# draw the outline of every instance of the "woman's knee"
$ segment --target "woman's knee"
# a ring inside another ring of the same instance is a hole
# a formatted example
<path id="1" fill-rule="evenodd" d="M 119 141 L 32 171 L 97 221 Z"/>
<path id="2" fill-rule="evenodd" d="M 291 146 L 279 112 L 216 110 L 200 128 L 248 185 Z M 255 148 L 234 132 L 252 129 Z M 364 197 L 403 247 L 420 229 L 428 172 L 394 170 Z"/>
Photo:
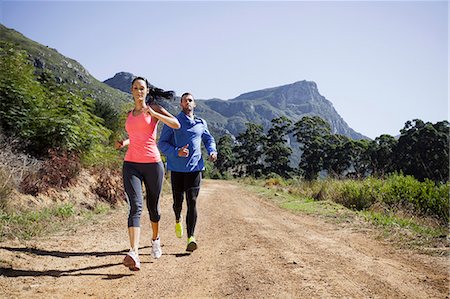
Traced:
<path id="1" fill-rule="evenodd" d="M 160 214 L 158 210 L 152 209 L 150 211 L 149 209 L 150 219 L 153 222 L 159 222 L 160 220 Z"/>

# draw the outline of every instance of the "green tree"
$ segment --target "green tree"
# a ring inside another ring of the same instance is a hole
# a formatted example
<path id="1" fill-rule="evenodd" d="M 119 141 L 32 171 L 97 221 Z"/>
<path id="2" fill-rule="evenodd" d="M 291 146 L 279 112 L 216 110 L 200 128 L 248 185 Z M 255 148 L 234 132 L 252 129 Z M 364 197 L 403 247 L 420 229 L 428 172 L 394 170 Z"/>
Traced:
<path id="1" fill-rule="evenodd" d="M 429 122 L 424 122 L 418 118 L 411 121 L 406 121 L 404 128 L 400 131 L 401 135 L 395 150 L 396 164 L 396 169 L 406 174 L 412 175 L 421 181 L 427 178 L 436 181 L 444 182 L 448 180 L 449 172 L 448 162 L 449 160 L 449 121 L 443 121 L 433 124 Z"/>
<path id="2" fill-rule="evenodd" d="M 374 175 L 382 176 L 382 178 L 385 174 L 393 172 L 395 170 L 394 153 L 398 141 L 392 135 L 384 134 L 376 138 L 372 141 L 369 147 L 369 153 L 371 157 L 372 165 L 372 170 Z"/>
<path id="3" fill-rule="evenodd" d="M 29 124 L 33 121 L 29 117 L 36 114 L 36 103 L 43 103 L 45 96 L 44 90 L 34 78 L 34 67 L 28 62 L 26 52 L 17 50 L 10 43 L 0 42 L 0 126 L 7 135 L 18 137 L 26 141 L 26 137 L 33 134 Z"/>
<path id="4" fill-rule="evenodd" d="M 326 136 L 325 147 L 324 145 L 325 156 L 323 162 L 323 166 L 327 171 L 329 176 L 339 178 L 343 177 L 346 171 L 350 166 L 350 162 L 348 158 L 348 155 L 345 149 L 346 145 L 349 141 L 349 138 L 343 135 L 335 134 L 330 134 Z"/>
<path id="5" fill-rule="evenodd" d="M 271 120 L 272 126 L 269 130 L 267 136 L 267 141 L 265 144 L 265 159 L 266 165 L 265 172 L 266 174 L 275 173 L 285 178 L 290 178 L 293 170 L 290 166 L 290 157 L 292 153 L 292 149 L 288 146 L 286 138 L 290 132 L 292 123 L 287 117 L 283 116 Z"/>
<path id="6" fill-rule="evenodd" d="M 326 138 L 330 133 L 331 129 L 329 123 L 318 116 L 305 116 L 294 124 L 294 135 L 297 139 L 303 152 L 300 160 L 299 167 L 300 173 L 308 180 L 313 180 L 317 178 L 318 174 L 323 168 L 323 163 L 325 155 Z"/>
<path id="7" fill-rule="evenodd" d="M 371 161 L 369 153 L 369 149 L 370 141 L 366 140 L 355 140 L 349 139 L 346 144 L 347 156 L 350 166 L 349 171 L 347 175 L 353 177 L 359 178 L 363 178 L 370 174 L 370 169 Z"/>
<path id="8" fill-rule="evenodd" d="M 227 176 L 228 172 L 236 166 L 236 158 L 233 152 L 234 141 L 231 135 L 224 135 L 219 139 L 218 144 L 218 156 L 214 166 L 223 177 Z"/>
<path id="9" fill-rule="evenodd" d="M 74 151 L 80 153 L 90 150 L 93 145 L 99 143 L 108 143 L 108 138 L 111 132 L 103 126 L 104 120 L 93 113 L 95 108 L 95 103 L 94 99 L 87 97 L 83 98 L 81 94 L 69 91 L 63 86 L 57 83 L 50 73 L 45 72 L 40 78 L 42 86 L 45 88 L 46 100 L 43 106 L 38 107 L 38 115 L 35 124 L 36 126 L 35 135 L 31 137 L 35 144 L 42 144 L 43 148 L 49 147 L 54 148 L 62 148 L 68 151 Z"/>
<path id="10" fill-rule="evenodd" d="M 266 136 L 264 134 L 262 126 L 251 123 L 246 123 L 246 131 L 238 135 L 236 139 L 237 139 L 236 153 L 238 166 L 238 172 L 239 176 L 252 176 L 257 178 L 261 176 L 263 171 L 264 166 L 262 164 L 265 144 L 266 140 Z"/>

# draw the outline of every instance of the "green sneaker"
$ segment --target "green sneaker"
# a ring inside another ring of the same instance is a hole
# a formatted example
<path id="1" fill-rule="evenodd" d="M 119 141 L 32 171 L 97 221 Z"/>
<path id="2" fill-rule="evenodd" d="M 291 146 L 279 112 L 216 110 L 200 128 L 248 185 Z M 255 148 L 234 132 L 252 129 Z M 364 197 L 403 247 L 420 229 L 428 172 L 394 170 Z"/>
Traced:
<path id="1" fill-rule="evenodd" d="M 177 237 L 180 238 L 183 236 L 183 227 L 181 217 L 179 221 L 180 222 L 176 222 L 175 227 L 175 232 Z"/>
<path id="2" fill-rule="evenodd" d="M 198 248 L 196 247 L 198 247 L 194 236 L 192 236 L 188 238 L 187 246 L 186 251 L 191 252 L 192 252 Z"/>

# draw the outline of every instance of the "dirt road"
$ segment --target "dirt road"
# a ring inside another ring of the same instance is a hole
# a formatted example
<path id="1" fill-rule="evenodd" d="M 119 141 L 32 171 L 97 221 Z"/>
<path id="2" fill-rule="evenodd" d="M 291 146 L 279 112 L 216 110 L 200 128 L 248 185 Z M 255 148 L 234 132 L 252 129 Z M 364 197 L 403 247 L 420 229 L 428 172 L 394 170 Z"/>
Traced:
<path id="1" fill-rule="evenodd" d="M 185 253 L 185 239 L 175 238 L 170 196 L 163 196 L 162 203 L 161 237 L 164 255 L 157 261 L 151 257 L 149 220 L 143 216 L 141 244 L 141 272 L 131 272 L 120 263 L 128 248 L 126 229 L 126 209 L 122 208 L 105 217 L 96 226 L 80 227 L 74 232 L 61 234 L 26 242 L 10 241 L 0 244 L 0 298 L 229 298 L 448 298 L 448 260 L 444 257 L 433 257 L 396 249 L 372 239 L 362 232 L 328 223 L 317 217 L 292 214 L 278 208 L 237 185 L 229 182 L 204 180 L 199 200 L 199 220 L 197 224 L 197 240 L 200 248 L 191 255 Z"/>

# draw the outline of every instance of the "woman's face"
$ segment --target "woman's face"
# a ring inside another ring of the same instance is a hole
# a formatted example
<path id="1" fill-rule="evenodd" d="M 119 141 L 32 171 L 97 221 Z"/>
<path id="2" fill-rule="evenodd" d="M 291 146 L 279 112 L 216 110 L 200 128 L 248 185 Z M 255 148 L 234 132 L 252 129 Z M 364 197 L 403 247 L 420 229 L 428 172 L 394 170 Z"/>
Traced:
<path id="1" fill-rule="evenodd" d="M 136 104 L 140 103 L 140 104 L 144 105 L 146 96 L 148 93 L 149 92 L 145 81 L 139 79 L 134 82 L 131 89 L 132 94 Z"/>

